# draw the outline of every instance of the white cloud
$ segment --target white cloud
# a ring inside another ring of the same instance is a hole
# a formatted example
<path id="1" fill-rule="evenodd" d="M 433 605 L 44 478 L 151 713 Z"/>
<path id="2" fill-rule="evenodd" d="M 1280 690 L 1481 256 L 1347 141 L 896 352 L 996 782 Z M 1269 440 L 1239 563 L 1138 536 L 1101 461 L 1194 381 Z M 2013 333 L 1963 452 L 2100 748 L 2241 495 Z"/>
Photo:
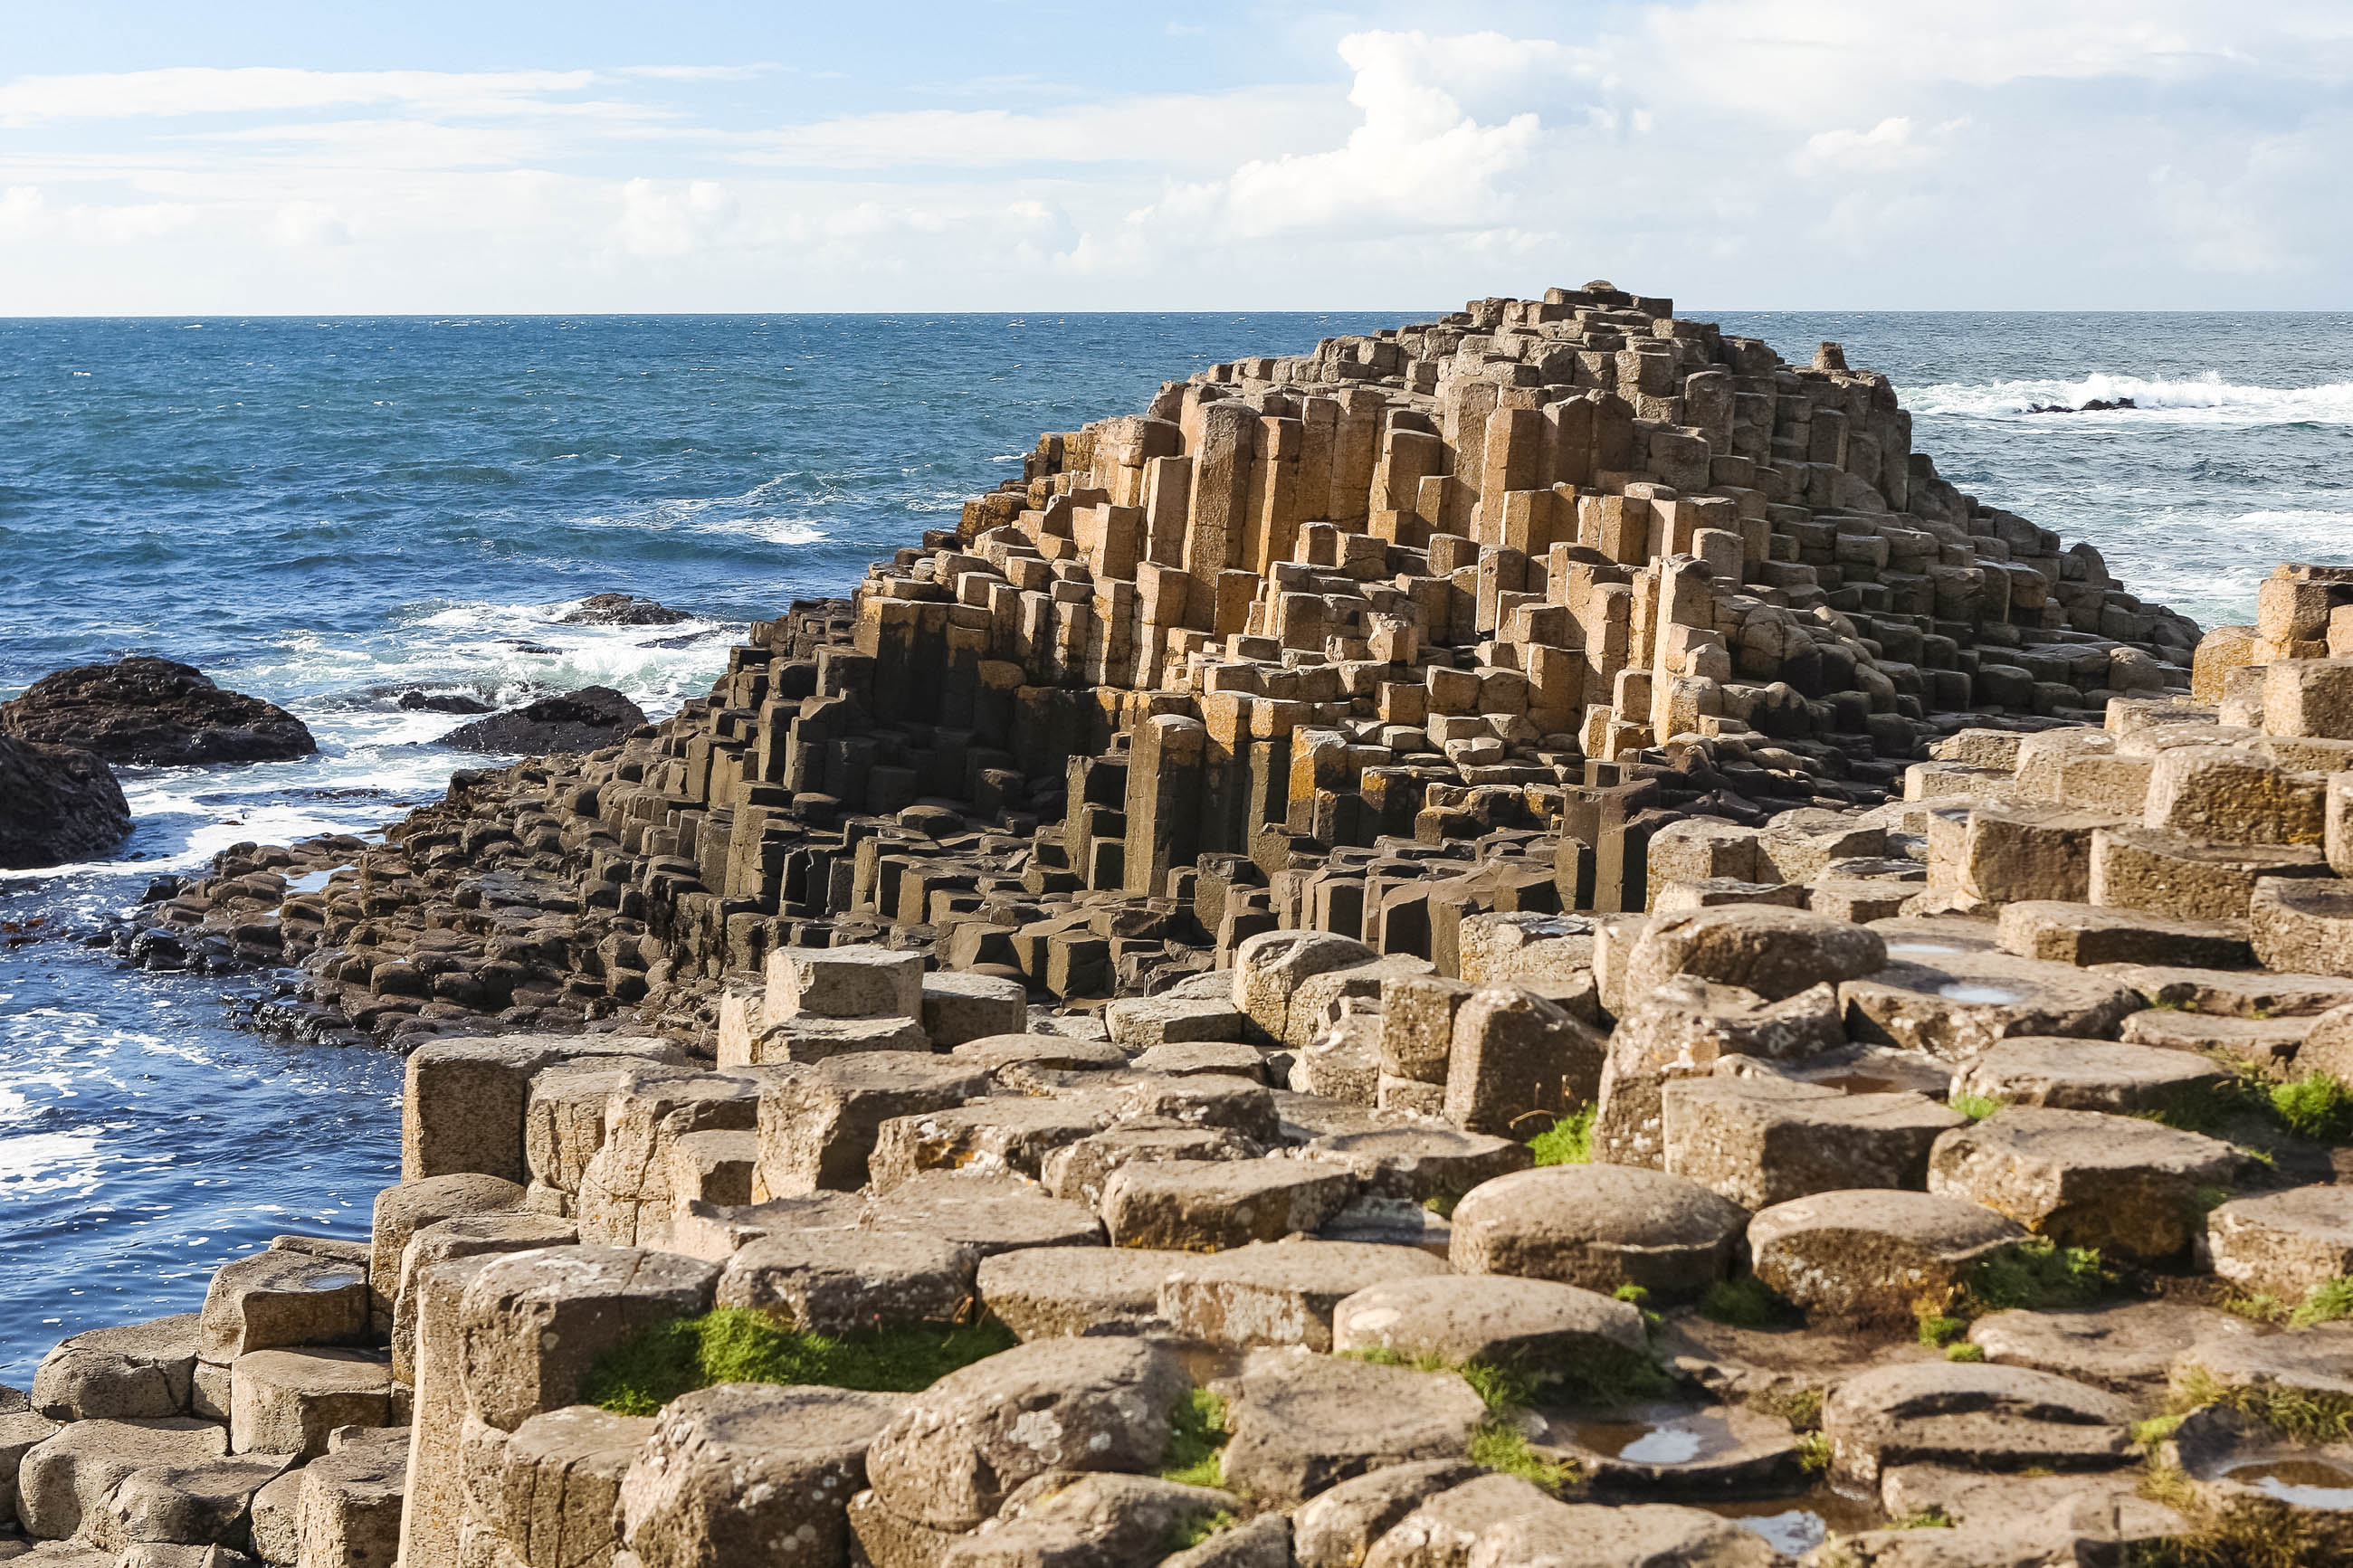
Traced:
<path id="1" fill-rule="evenodd" d="M 512 112 L 522 108 L 543 109 L 549 94 L 583 90 L 596 79 L 590 71 L 456 73 L 412 71 L 328 72 L 278 68 L 175 68 L 139 72 L 21 78 L 0 87 L 0 124 L 18 127 L 59 121 L 161 118 L 207 114 L 311 110 L 347 106 L 407 101 L 457 113 Z"/>
<path id="2" fill-rule="evenodd" d="M 1810 136 L 1792 162 L 1792 167 L 1800 174 L 1882 173 L 1913 167 L 1930 162 L 1938 154 L 1939 143 L 1968 125 L 1966 117 L 1935 127 L 1926 134 L 1915 134 L 1913 121 L 1907 115 L 1885 118 L 1866 132 L 1844 127 Z"/>
<path id="3" fill-rule="evenodd" d="M 638 257 L 681 257 L 704 248 L 722 237 L 737 217 L 739 205 L 733 194 L 716 181 L 660 182 L 641 178 L 630 180 L 621 190 L 621 213 L 615 228 L 621 248 Z"/>
<path id="4" fill-rule="evenodd" d="M 1137 217 L 1134 226 L 1174 226 L 1198 237 L 1200 224 L 1234 237 L 1262 238 L 1345 224 L 1440 232 L 1473 227 L 1504 218 L 1508 205 L 1498 180 L 1527 163 L 1540 137 L 1539 115 L 1522 111 L 1497 124 L 1481 124 L 1457 102 L 1455 89 L 1495 96 L 1498 75 L 1528 78 L 1531 61 L 1548 61 L 1557 51 L 1549 44 L 1523 45 L 1494 36 L 1434 40 L 1419 33 L 1366 33 L 1343 38 L 1339 53 L 1356 72 L 1347 99 L 1362 118 L 1337 150 L 1248 161 L 1222 180 L 1181 186 Z"/>
<path id="5" fill-rule="evenodd" d="M 1286 81 L 1126 91 L 1103 71 L 897 83 L 869 65 L 852 91 L 815 86 L 828 71 L 726 63 L 483 72 L 182 68 L 0 82 L 0 294 L 16 310 L 1414 307 L 1599 276 L 1709 307 L 2353 306 L 2353 224 L 2335 189 L 2353 149 L 2353 8 L 2300 0 L 2227 10 L 2194 0 L 2003 0 L 1892 7 L 1862 0 L 1697 0 L 1558 14 L 1555 37 L 1356 30 L 1300 12 L 1277 31 L 1314 44 Z M 1205 55 L 1274 48 L 1204 13 Z M 804 108 L 817 91 L 878 107 L 839 115 Z M 794 90 L 742 92 L 727 83 L 790 76 Z"/>

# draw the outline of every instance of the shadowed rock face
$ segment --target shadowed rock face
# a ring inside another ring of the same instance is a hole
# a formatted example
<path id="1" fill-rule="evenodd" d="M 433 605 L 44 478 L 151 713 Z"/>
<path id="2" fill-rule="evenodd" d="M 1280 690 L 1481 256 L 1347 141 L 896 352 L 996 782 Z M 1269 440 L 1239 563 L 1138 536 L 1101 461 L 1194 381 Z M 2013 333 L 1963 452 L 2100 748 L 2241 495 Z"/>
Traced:
<path id="1" fill-rule="evenodd" d="M 123 795 L 107 763 L 87 751 L 25 742 L 0 733 L 0 869 L 27 869 L 92 858 L 113 848 L 130 830 L 132 819 Z"/>
<path id="2" fill-rule="evenodd" d="M 444 738 L 444 743 L 459 750 L 536 755 L 590 751 L 616 743 L 649 721 L 643 711 L 619 692 L 605 687 L 589 687 L 464 725 Z"/>
<path id="3" fill-rule="evenodd" d="M 47 676 L 0 709 L 0 731 L 27 742 L 81 748 L 114 764 L 189 765 L 286 760 L 315 753 L 317 743 L 301 720 L 264 700 L 222 689 L 196 668 L 167 659 L 134 656 L 111 664 L 71 668 Z"/>

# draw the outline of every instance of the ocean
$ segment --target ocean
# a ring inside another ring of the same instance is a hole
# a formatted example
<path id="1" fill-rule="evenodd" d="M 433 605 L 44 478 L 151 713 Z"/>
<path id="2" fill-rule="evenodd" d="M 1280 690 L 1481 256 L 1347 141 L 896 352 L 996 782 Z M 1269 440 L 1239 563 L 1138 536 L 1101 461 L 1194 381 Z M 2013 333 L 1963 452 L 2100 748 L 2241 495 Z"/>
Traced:
<path id="1" fill-rule="evenodd" d="M 1158 383 L 1237 355 L 1301 352 L 1320 337 L 1430 318 L 1424 310 L 1378 315 L 1082 315 L 0 321 L 0 700 L 54 668 L 143 651 L 180 659 L 300 713 L 322 742 L 312 760 L 209 770 L 124 770 L 138 827 L 118 862 L 0 877 L 0 1381 L 23 1385 L 50 1343 L 79 1330 L 195 1308 L 212 1268 L 285 1231 L 365 1237 L 373 1192 L 396 1176 L 399 1062 L 372 1050 L 286 1045 L 235 1027 L 229 1008 L 251 983 L 129 972 L 77 940 L 164 872 L 194 870 L 226 845 L 372 828 L 437 795 L 459 759 L 433 742 L 460 719 L 399 708 L 404 691 L 467 695 L 502 704 L 594 682 L 619 688 L 657 717 L 708 686 L 734 636 L 798 596 L 845 593 L 869 562 L 954 521 L 963 500 L 1014 472 L 1039 433 L 1140 408 Z M 2126 584 L 2209 625 L 2252 617 L 2254 584 L 2277 560 L 2353 558 L 2353 315 L 1710 314 L 1804 363 L 1822 339 L 1893 378 L 1915 419 L 1915 442 L 1960 487 L 2099 548 Z M 607 590 L 652 596 L 694 618 L 659 628 L 564 626 L 568 605 Z M 2132 398 L 2115 413 L 2030 414 L 2033 406 Z"/>

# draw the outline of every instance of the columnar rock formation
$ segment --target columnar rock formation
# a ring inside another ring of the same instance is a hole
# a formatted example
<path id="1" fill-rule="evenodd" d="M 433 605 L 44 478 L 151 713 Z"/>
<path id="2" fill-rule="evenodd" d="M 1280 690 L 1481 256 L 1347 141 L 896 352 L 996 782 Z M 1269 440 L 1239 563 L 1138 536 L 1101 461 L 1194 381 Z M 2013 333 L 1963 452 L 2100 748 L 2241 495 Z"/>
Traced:
<path id="1" fill-rule="evenodd" d="M 755 628 L 711 696 L 610 752 L 461 779 L 448 805 L 418 815 L 325 889 L 280 904 L 265 852 L 231 851 L 221 880 L 156 910 L 162 924 L 231 934 L 248 961 L 306 960 L 312 1026 L 384 1030 L 518 1008 L 521 1024 L 657 997 L 757 968 L 775 947 L 885 939 L 1071 1000 L 1168 984 L 1258 930 L 1313 925 L 1396 952 L 1443 959 L 1462 910 L 1641 909 L 1649 836 L 1683 815 L 1877 802 L 1929 741 L 1994 714 L 2009 728 L 2096 719 L 2112 694 L 2186 689 L 2195 626 L 2115 585 L 2096 553 L 1960 493 L 1937 476 L 1884 377 L 1846 368 L 1834 344 L 1803 370 L 1651 300 L 1599 286 L 1480 302 L 1443 321 L 1229 365 L 1163 387 L 1147 412 L 1042 438 L 1020 479 L 967 504 L 961 524 L 878 566 L 849 600 L 804 604 Z M 188 944 L 158 935 L 148 951 L 177 963 Z"/>
<path id="2" fill-rule="evenodd" d="M 401 1166 L 364 1244 L 289 1237 L 218 1271 L 200 1313 L 69 1340 L 0 1426 L 0 1491 L 47 1562 L 174 1563 L 226 1548 L 276 1563 L 526 1564 L 1430 1568 L 1463 1563 L 2344 1563 L 2353 1521 L 2353 570 L 2284 565 L 2260 591 L 2261 620 L 2197 643 L 2049 549 L 2005 562 L 1870 395 L 1828 446 L 1820 389 L 1874 385 L 1834 368 L 1768 378 L 1750 350 L 1586 291 L 1172 386 L 1148 419 L 1049 439 L 1029 476 L 837 601 L 762 626 L 710 700 L 607 751 L 470 773 L 385 839 L 233 850 L 209 883 L 161 895 L 132 950 L 156 962 L 301 961 L 309 994 L 281 1021 L 369 1028 L 408 1049 Z M 1599 429 L 1611 419 L 1667 455 L 1695 427 L 1709 466 L 1664 496 L 1622 469 L 1513 468 L 1514 430 Z M 1377 409 L 1356 517 L 1299 514 L 1309 456 Z M 1637 563 L 1597 539 L 1551 540 L 1541 590 L 1501 575 L 1588 508 L 1662 531 Z M 1731 495 L 1825 452 L 1827 521 Z M 1714 375 L 1732 399 L 1722 458 L 1704 412 Z"/>

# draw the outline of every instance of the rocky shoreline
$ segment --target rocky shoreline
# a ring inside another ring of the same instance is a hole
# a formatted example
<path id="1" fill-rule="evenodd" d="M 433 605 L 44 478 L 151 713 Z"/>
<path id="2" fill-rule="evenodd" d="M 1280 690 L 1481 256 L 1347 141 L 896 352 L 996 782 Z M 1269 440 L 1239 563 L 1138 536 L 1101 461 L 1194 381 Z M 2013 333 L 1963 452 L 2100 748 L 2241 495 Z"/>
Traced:
<path id="1" fill-rule="evenodd" d="M 1894 389 L 1826 344 L 1807 368 L 1599 283 L 1167 384 L 1145 414 L 1042 438 L 1023 473 L 835 599 L 757 625 L 708 698 L 607 746 L 455 774 L 448 796 L 367 840 L 233 847 L 206 879 L 156 887 L 119 951 L 148 967 L 286 974 L 265 1026 L 406 1053 L 401 1182 L 379 1194 L 369 1244 L 286 1237 L 218 1271 L 200 1313 L 68 1340 L 0 1424 L 0 1479 L 32 1562 L 478 1564 L 1259 1565 L 2330 1563 L 2353 1549 L 2353 570 L 2286 565 L 2263 585 L 2259 625 L 2206 633 L 2111 582 L 2098 554 L 1957 491 L 1912 445 Z"/>

